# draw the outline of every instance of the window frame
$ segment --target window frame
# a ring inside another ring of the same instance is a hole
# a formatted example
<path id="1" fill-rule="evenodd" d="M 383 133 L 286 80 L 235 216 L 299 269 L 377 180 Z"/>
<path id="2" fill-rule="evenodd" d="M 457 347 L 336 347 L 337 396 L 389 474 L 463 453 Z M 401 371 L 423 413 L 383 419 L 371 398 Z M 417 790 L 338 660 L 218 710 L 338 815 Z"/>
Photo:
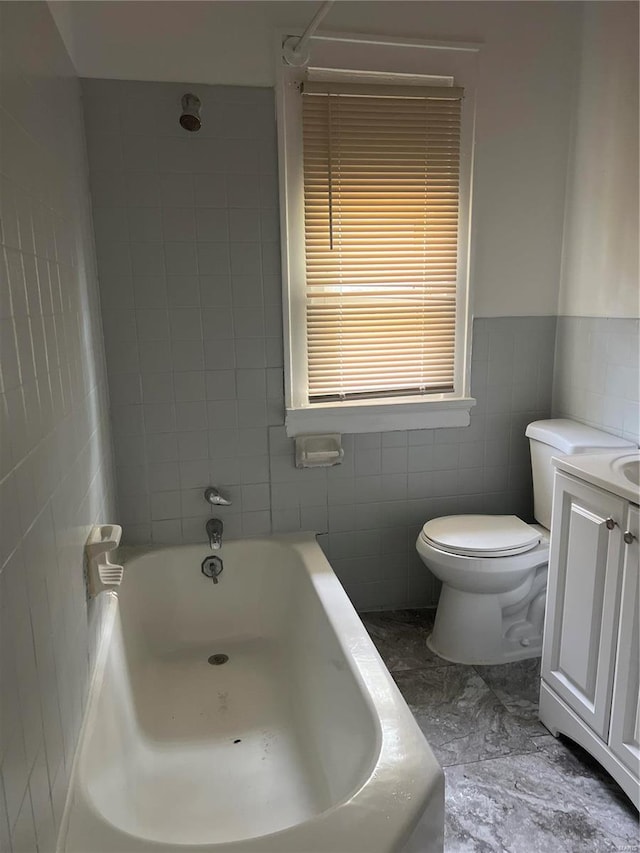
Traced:
<path id="1" fill-rule="evenodd" d="M 469 280 L 471 237 L 470 223 L 475 126 L 475 84 L 479 44 L 430 42 L 347 34 L 316 33 L 310 43 L 310 65 L 316 79 L 338 73 L 343 79 L 369 73 L 387 82 L 420 77 L 437 80 L 448 79 L 465 89 L 462 118 L 460 178 L 454 391 L 446 393 L 310 403 L 308 399 L 304 230 L 304 212 L 301 81 L 306 77 L 307 69 L 288 66 L 282 58 L 282 43 L 287 37 L 298 33 L 287 30 L 276 35 L 277 65 L 276 100 L 277 115 L 283 293 L 284 356 L 286 429 L 289 436 L 318 432 L 362 432 L 464 426 L 470 423 L 470 410 L 476 402 L 470 395 L 471 307 Z"/>

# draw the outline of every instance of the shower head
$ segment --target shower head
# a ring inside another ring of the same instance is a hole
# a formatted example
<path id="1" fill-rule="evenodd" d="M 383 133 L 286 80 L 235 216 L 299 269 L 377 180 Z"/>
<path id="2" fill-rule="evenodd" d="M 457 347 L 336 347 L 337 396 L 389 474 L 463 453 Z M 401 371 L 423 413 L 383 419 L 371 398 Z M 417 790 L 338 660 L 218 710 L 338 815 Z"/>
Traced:
<path id="1" fill-rule="evenodd" d="M 181 98 L 182 111 L 179 121 L 181 126 L 186 130 L 192 132 L 196 132 L 200 130 L 202 125 L 200 114 L 201 106 L 201 101 L 195 94 L 187 93 Z"/>

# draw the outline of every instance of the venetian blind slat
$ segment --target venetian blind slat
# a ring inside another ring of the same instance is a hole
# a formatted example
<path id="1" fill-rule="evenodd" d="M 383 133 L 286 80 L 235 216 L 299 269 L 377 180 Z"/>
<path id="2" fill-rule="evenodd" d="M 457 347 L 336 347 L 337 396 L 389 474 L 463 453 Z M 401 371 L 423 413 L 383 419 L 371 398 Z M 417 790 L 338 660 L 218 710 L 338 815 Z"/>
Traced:
<path id="1" fill-rule="evenodd" d="M 442 88 L 397 95 L 372 87 L 358 87 L 358 95 L 333 84 L 303 92 L 303 140 L 308 380 L 310 401 L 392 395 L 440 393 L 454 389 L 460 152 L 461 91 Z"/>

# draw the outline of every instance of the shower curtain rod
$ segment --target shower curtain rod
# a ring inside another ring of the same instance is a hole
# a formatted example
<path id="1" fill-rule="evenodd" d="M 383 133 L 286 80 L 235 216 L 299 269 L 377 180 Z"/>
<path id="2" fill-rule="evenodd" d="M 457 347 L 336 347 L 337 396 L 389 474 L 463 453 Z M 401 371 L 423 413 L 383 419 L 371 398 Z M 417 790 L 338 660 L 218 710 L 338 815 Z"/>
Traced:
<path id="1" fill-rule="evenodd" d="M 303 65 L 308 61 L 308 57 L 306 53 L 306 48 L 307 44 L 330 9 L 333 4 L 334 0 L 325 0 L 299 38 L 293 37 L 288 38 L 284 44 L 284 56 L 289 65 Z"/>
<path id="2" fill-rule="evenodd" d="M 296 52 L 303 50 L 307 42 L 311 38 L 321 22 L 328 13 L 335 0 L 325 0 L 301 36 L 295 48 Z"/>

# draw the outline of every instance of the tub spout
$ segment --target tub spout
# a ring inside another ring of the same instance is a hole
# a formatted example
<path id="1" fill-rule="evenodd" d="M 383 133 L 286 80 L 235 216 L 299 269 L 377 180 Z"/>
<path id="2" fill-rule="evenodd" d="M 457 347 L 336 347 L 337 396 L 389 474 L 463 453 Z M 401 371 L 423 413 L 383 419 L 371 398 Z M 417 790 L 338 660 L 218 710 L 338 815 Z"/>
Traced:
<path id="1" fill-rule="evenodd" d="M 222 547 L 223 522 L 217 518 L 210 518 L 206 524 L 206 530 L 209 540 L 209 545 L 212 550 L 218 550 Z"/>

